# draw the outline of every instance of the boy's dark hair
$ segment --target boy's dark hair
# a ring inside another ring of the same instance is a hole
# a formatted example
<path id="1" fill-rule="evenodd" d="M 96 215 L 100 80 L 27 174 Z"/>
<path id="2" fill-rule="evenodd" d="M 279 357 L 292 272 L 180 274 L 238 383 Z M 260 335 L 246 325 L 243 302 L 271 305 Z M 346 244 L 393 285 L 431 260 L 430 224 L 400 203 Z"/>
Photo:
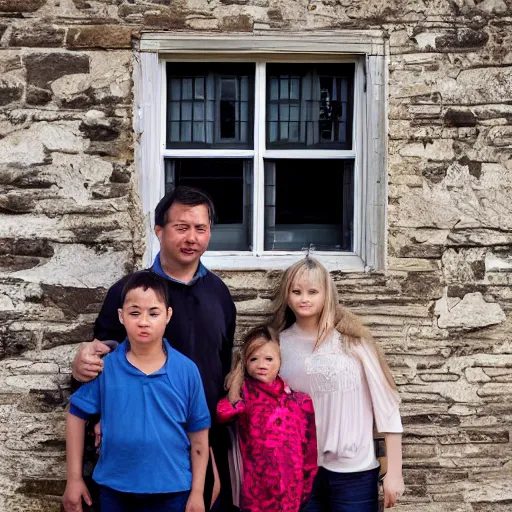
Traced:
<path id="1" fill-rule="evenodd" d="M 193 206 L 204 205 L 207 207 L 210 226 L 213 226 L 215 219 L 215 210 L 213 202 L 209 195 L 203 191 L 194 187 L 184 186 L 178 186 L 163 197 L 155 208 L 155 225 L 163 227 L 168 221 L 168 212 L 173 204 L 178 203 L 188 206 Z"/>
<path id="2" fill-rule="evenodd" d="M 164 303 L 166 308 L 170 307 L 167 291 L 167 286 L 164 278 L 153 272 L 148 270 L 136 272 L 129 277 L 123 287 L 121 295 L 121 305 L 124 305 L 127 294 L 132 290 L 139 288 L 141 288 L 145 291 L 149 289 L 153 290 L 158 298 Z"/>

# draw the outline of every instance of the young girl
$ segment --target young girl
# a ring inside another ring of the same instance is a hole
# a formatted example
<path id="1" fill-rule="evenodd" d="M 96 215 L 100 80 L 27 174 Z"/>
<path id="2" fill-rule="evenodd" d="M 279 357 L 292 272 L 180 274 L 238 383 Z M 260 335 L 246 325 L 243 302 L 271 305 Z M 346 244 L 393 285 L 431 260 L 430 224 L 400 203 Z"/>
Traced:
<path id="1" fill-rule="evenodd" d="M 222 424 L 235 418 L 242 461 L 242 489 L 240 499 L 241 512 L 297 512 L 309 497 L 317 467 L 317 454 L 314 413 L 311 399 L 306 394 L 292 392 L 278 374 L 281 361 L 278 343 L 267 327 L 261 326 L 253 329 L 245 336 L 240 359 L 234 363 L 233 370 L 227 377 L 228 397 L 221 400 L 217 408 L 217 419 Z M 241 399 L 240 388 L 243 381 Z"/>
<path id="2" fill-rule="evenodd" d="M 399 400 L 395 385 L 387 365 L 377 348 L 369 332 L 354 315 L 339 306 L 337 290 L 327 270 L 317 261 L 309 257 L 293 265 L 285 272 L 272 305 L 270 325 L 280 333 L 280 343 L 283 361 L 280 374 L 293 388 L 309 394 L 314 404 L 316 419 L 320 468 L 315 480 L 312 497 L 305 508 L 305 512 L 376 512 L 378 508 L 378 487 L 379 465 L 375 455 L 373 437 L 374 427 L 385 436 L 388 464 L 387 474 L 384 479 L 385 508 L 393 507 L 403 491 L 401 437 L 402 428 L 399 410 Z"/>

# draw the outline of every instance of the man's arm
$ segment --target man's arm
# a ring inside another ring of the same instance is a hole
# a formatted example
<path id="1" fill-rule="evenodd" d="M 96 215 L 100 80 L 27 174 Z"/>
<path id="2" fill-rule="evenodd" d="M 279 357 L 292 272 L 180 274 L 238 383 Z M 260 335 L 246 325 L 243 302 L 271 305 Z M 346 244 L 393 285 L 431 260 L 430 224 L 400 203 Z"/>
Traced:
<path id="1" fill-rule="evenodd" d="M 223 341 L 221 353 L 222 375 L 224 379 L 231 370 L 232 359 L 232 355 L 234 344 L 234 339 L 236 323 L 236 309 L 235 305 L 229 295 L 230 305 L 230 309 L 229 316 L 227 320 L 226 337 Z"/>
<path id="2" fill-rule="evenodd" d="M 119 322 L 118 309 L 120 305 L 122 288 L 124 287 L 125 277 L 114 284 L 108 291 L 95 323 L 94 330 L 94 340 L 91 342 L 85 342 L 81 344 L 75 357 L 72 364 L 72 374 L 75 379 L 80 382 L 87 382 L 97 377 L 103 368 L 102 356 L 106 354 L 112 349 L 112 345 L 107 345 L 101 342 L 108 340 L 113 340 L 117 342 L 122 342 L 126 336 L 126 332 L 123 325 Z"/>
<path id="3" fill-rule="evenodd" d="M 204 496 L 203 498 L 206 471 L 207 467 L 209 454 L 208 437 L 208 429 L 203 429 L 196 432 L 187 432 L 191 445 L 191 451 L 192 483 L 191 492 L 186 507 L 186 512 L 205 512 Z"/>
<path id="4" fill-rule="evenodd" d="M 82 512 L 82 497 L 89 506 L 92 505 L 92 500 L 82 476 L 82 467 L 85 424 L 84 420 L 68 412 L 66 420 L 66 452 L 67 474 L 67 482 L 65 492 L 62 499 L 65 512 Z"/>
<path id="5" fill-rule="evenodd" d="M 75 379 L 80 382 L 88 382 L 97 377 L 99 373 L 103 370 L 103 361 L 101 357 L 111 351 L 110 348 L 99 340 L 95 339 L 91 342 L 85 342 L 80 345 L 72 364 L 72 374 Z"/>

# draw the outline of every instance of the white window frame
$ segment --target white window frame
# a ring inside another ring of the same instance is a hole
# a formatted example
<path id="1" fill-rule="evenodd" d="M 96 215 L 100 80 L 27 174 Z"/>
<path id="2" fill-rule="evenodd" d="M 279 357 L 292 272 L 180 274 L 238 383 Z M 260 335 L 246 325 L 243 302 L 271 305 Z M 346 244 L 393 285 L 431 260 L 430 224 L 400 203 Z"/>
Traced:
<path id="1" fill-rule="evenodd" d="M 244 157 L 253 159 L 254 184 L 253 215 L 254 251 L 208 251 L 201 257 L 206 266 L 212 269 L 282 269 L 303 257 L 305 252 L 264 251 L 264 159 L 290 158 L 311 159 L 354 158 L 354 231 L 353 252 L 313 251 L 313 255 L 331 270 L 354 272 L 385 269 L 386 258 L 387 150 L 387 80 L 388 42 L 381 31 L 358 31 L 297 33 L 279 33 L 216 35 L 201 36 L 195 33 L 143 33 L 134 60 L 134 83 L 135 95 L 134 128 L 136 136 L 135 159 L 145 225 L 146 240 L 145 265 L 149 265 L 159 249 L 158 241 L 153 234 L 154 223 L 153 212 L 165 189 L 164 158 Z M 266 88 L 265 65 L 269 62 L 355 62 L 353 146 L 351 150 L 265 150 L 265 100 Z M 242 62 L 256 62 L 254 150 L 218 149 L 166 149 L 166 62 L 183 61 Z"/>

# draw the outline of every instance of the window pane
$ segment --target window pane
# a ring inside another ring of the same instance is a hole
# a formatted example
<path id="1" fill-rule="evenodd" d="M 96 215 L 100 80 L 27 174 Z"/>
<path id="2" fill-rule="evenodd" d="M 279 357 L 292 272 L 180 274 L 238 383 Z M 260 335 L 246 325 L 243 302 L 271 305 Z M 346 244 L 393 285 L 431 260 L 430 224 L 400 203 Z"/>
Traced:
<path id="1" fill-rule="evenodd" d="M 168 100 L 167 113 L 167 148 L 252 148 L 253 144 L 254 83 L 255 67 L 253 63 L 171 63 L 167 63 L 167 96 Z"/>
<path id="2" fill-rule="evenodd" d="M 252 236 L 252 161 L 240 159 L 192 159 L 166 159 L 165 175 L 166 193 L 178 185 L 186 185 L 199 188 L 207 192 L 213 199 L 217 214 L 217 220 L 212 232 L 212 236 L 208 250 L 229 250 L 244 251 L 251 250 Z"/>
<path id="3" fill-rule="evenodd" d="M 279 250 L 294 251 L 306 249 L 310 247 L 320 251 L 351 251 L 353 243 L 353 160 L 276 160 L 265 162 L 265 250 Z"/>
<path id="4" fill-rule="evenodd" d="M 280 64 L 267 64 L 267 143 L 269 148 L 351 149 L 352 145 L 353 96 L 353 88 L 355 68 L 354 64 Z M 275 112 L 279 112 L 279 119 L 275 118 Z"/>

